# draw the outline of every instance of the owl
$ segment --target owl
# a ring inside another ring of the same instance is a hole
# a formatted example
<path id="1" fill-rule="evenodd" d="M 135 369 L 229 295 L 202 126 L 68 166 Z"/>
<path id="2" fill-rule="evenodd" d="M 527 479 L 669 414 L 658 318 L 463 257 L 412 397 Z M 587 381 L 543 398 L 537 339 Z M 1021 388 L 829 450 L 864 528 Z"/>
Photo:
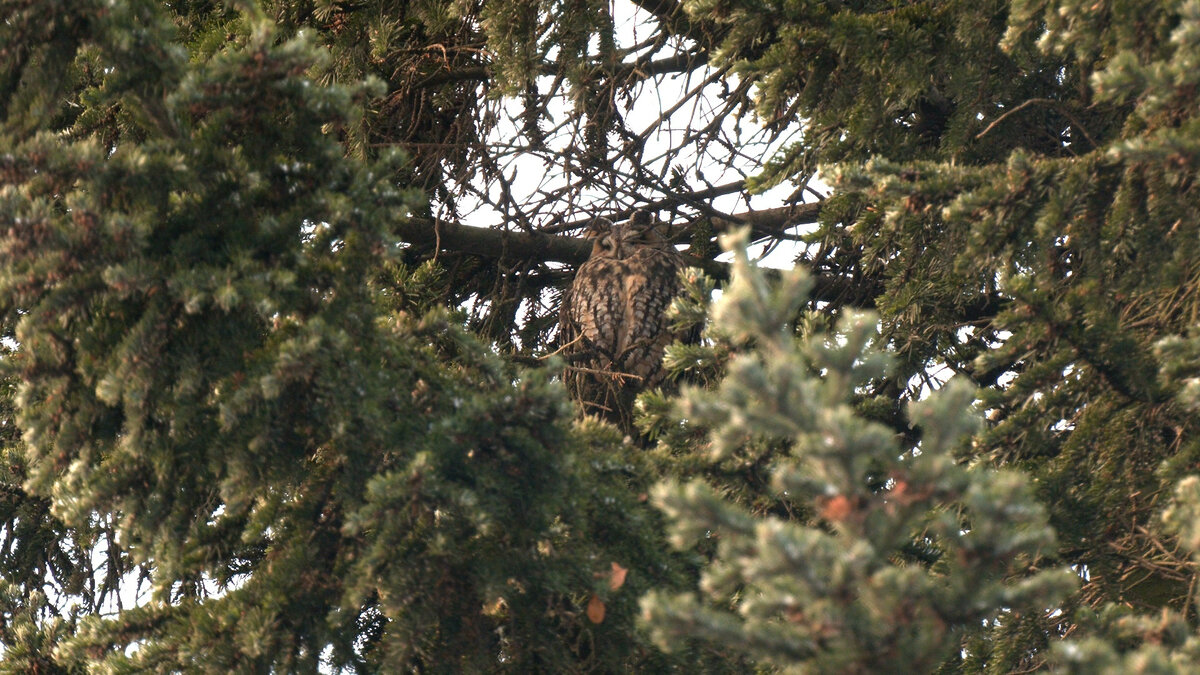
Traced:
<path id="1" fill-rule="evenodd" d="M 564 295 L 560 315 L 560 335 L 568 363 L 565 380 L 573 396 L 582 403 L 585 411 L 610 419 L 628 431 L 632 430 L 632 403 L 638 392 L 660 383 L 664 375 L 661 363 L 665 346 L 674 339 L 665 314 L 679 288 L 677 275 L 683 261 L 649 212 L 639 211 L 628 221 L 617 223 L 601 218 L 594 220 L 587 235 L 594 243 L 589 259 L 580 266 L 573 282 Z"/>

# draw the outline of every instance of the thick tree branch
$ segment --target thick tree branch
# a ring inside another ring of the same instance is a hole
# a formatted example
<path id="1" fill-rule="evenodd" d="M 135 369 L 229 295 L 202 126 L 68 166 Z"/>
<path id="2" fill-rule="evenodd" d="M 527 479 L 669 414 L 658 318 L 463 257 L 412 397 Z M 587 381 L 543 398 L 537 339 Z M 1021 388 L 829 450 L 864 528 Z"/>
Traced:
<path id="1" fill-rule="evenodd" d="M 729 231 L 748 224 L 751 228 L 752 235 L 756 238 L 779 236 L 789 229 L 798 225 L 816 223 L 824 201 L 749 212 L 737 215 L 732 219 L 718 218 L 713 221 L 719 231 Z"/>
<path id="2" fill-rule="evenodd" d="M 469 226 L 454 222 L 416 217 L 412 217 L 399 222 L 397 226 L 399 233 L 405 240 L 415 244 L 434 245 L 441 250 L 454 251 L 491 258 L 528 259 L 576 264 L 582 263 L 590 255 L 591 243 L 581 238 L 559 236 L 536 232 L 516 232 Z M 815 222 L 822 202 L 811 203 L 739 214 L 732 219 L 716 219 L 715 223 L 717 230 L 726 231 L 749 224 L 756 237 L 778 236 L 788 229 L 797 225 Z M 620 218 L 629 214 L 610 214 Z"/>
<path id="3" fill-rule="evenodd" d="M 397 226 L 399 233 L 405 240 L 415 244 L 434 245 L 440 250 L 455 251 L 488 258 L 531 259 L 577 264 L 587 259 L 591 249 L 591 243 L 584 239 L 536 233 L 504 231 L 496 229 L 469 226 L 449 221 L 412 217 L 399 222 Z"/>

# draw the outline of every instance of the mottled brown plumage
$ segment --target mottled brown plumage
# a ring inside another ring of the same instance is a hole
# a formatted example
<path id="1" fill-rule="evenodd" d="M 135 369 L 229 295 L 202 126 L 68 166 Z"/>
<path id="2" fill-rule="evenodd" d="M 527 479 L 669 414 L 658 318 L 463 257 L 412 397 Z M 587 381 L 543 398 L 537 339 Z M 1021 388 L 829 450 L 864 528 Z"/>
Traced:
<path id="1" fill-rule="evenodd" d="M 632 430 L 632 403 L 638 392 L 658 384 L 664 375 L 661 364 L 664 348 L 673 340 L 665 313 L 678 289 L 677 273 L 681 266 L 681 258 L 665 237 L 649 212 L 638 212 L 628 221 L 615 224 L 605 218 L 594 221 L 587 235 L 593 239 L 593 250 L 588 260 L 581 265 L 571 286 L 564 295 L 560 321 L 564 352 L 571 356 L 566 379 L 573 396 L 582 403 L 585 411 L 611 419 L 628 431 Z"/>

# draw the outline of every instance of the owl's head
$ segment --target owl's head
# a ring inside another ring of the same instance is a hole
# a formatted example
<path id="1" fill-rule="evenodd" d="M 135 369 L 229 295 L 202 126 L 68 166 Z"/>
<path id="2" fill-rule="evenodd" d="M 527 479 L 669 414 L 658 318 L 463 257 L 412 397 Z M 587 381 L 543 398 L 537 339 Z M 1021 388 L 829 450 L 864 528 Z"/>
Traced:
<path id="1" fill-rule="evenodd" d="M 652 247 L 661 248 L 670 244 L 650 211 L 640 210 L 633 214 L 629 220 L 615 223 L 606 218 L 600 217 L 594 218 L 588 228 L 587 237 L 593 240 L 592 257 L 623 259 L 633 254 L 637 247 Z"/>

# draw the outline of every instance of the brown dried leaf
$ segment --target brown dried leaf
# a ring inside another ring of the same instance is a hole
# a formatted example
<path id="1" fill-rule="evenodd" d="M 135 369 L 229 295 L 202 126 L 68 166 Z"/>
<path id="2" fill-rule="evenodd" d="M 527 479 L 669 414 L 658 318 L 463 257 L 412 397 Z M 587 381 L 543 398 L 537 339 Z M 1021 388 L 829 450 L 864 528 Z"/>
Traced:
<path id="1" fill-rule="evenodd" d="M 854 507 L 850 499 L 841 494 L 825 500 L 820 513 L 821 517 L 829 521 L 838 522 L 845 520 L 851 513 Z"/>
<path id="2" fill-rule="evenodd" d="M 611 590 L 617 590 L 624 584 L 628 570 L 615 562 L 611 562 L 612 569 L 609 586 Z"/>
<path id="3" fill-rule="evenodd" d="M 586 611 L 588 618 L 592 623 L 599 624 L 604 620 L 606 611 L 605 605 L 597 595 L 593 594 L 588 604 Z"/>

